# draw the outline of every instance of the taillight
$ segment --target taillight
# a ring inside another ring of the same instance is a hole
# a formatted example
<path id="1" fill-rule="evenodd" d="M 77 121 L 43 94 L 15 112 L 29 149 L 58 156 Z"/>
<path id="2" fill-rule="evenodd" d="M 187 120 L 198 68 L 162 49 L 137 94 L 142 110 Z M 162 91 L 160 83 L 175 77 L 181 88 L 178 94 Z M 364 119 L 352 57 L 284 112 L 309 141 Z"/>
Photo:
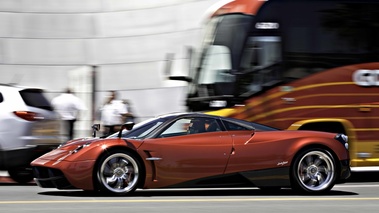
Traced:
<path id="1" fill-rule="evenodd" d="M 13 113 L 20 118 L 21 118 L 28 121 L 34 121 L 43 119 L 43 118 L 38 116 L 37 113 L 33 112 L 25 111 L 14 111 Z"/>

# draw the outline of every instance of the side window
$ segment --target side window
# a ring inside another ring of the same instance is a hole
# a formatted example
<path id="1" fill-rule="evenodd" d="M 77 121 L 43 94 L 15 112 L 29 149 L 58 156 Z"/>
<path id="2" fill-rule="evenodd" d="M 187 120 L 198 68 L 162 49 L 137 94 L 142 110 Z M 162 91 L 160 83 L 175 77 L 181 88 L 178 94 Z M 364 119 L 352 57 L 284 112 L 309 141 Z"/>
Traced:
<path id="1" fill-rule="evenodd" d="M 3 102 L 4 99 L 2 93 L 0 93 L 0 103 Z"/>
<path id="2" fill-rule="evenodd" d="M 219 125 L 215 119 L 212 119 L 195 117 L 193 118 L 184 118 L 180 119 L 175 122 L 169 127 L 164 131 L 163 131 L 159 137 L 167 137 L 180 136 L 190 134 L 196 134 L 208 132 L 212 132 L 221 131 L 221 129 Z"/>
<path id="3" fill-rule="evenodd" d="M 185 119 L 180 119 L 175 122 L 168 128 L 164 131 L 163 131 L 159 137 L 163 138 L 164 137 L 170 137 L 177 136 L 186 135 L 191 122 L 191 119 L 187 118 L 183 118 Z"/>
<path id="4" fill-rule="evenodd" d="M 216 119 L 207 119 L 206 122 L 205 127 L 206 125 L 206 131 L 209 132 L 214 132 L 221 131 L 221 129 L 218 122 L 217 123 Z"/>
<path id="5" fill-rule="evenodd" d="M 26 105 L 38 108 L 52 111 L 53 109 L 52 105 L 50 103 L 46 98 L 41 90 L 37 89 L 26 89 L 19 92 Z"/>
<path id="6" fill-rule="evenodd" d="M 228 131 L 236 131 L 245 130 L 249 130 L 249 129 L 243 126 L 230 122 L 224 121 L 225 126 Z"/>
<path id="7" fill-rule="evenodd" d="M 194 134 L 208 132 L 214 132 L 221 131 L 221 129 L 216 119 L 210 118 L 192 118 L 188 129 L 188 133 L 190 134 Z"/>

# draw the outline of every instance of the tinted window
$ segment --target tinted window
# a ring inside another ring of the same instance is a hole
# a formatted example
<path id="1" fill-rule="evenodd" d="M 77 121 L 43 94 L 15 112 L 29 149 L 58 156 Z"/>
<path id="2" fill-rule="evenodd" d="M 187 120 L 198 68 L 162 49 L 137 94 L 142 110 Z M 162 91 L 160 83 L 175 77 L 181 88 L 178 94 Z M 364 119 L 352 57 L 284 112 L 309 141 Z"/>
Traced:
<path id="1" fill-rule="evenodd" d="M 278 129 L 268 126 L 256 123 L 251 123 L 253 127 L 257 130 L 264 131 L 277 131 Z"/>
<path id="2" fill-rule="evenodd" d="M 248 128 L 241 125 L 238 125 L 238 124 L 226 121 L 224 121 L 224 124 L 227 130 L 229 131 L 233 131 L 248 130 L 252 130 Z"/>
<path id="3" fill-rule="evenodd" d="M 223 121 L 227 129 L 229 125 L 230 130 L 240 130 L 246 128 L 244 129 L 252 130 L 254 129 L 260 131 L 277 131 L 278 129 L 268 126 L 257 123 L 247 121 L 243 120 L 239 120 L 231 118 L 224 118 Z"/>
<path id="4" fill-rule="evenodd" d="M 207 132 L 214 132 L 221 131 L 221 129 L 219 123 L 215 120 L 217 119 L 209 119 L 208 121 L 207 119 L 206 128 Z"/>
<path id="5" fill-rule="evenodd" d="M 242 16 L 238 14 L 234 15 L 235 14 L 223 17 L 221 21 L 217 27 L 217 33 L 214 38 L 214 45 L 220 45 L 228 47 L 231 53 L 232 68 L 233 70 L 238 69 L 238 64 L 242 48 L 243 48 L 243 41 L 245 40 L 248 33 L 252 17 L 248 16 Z"/>
<path id="6" fill-rule="evenodd" d="M 300 77 L 309 74 L 327 69 L 346 65 L 370 62 L 379 60 L 379 27 L 377 24 L 379 20 L 378 9 L 379 11 L 379 1 L 347 0 L 332 1 L 296 0 L 289 1 L 277 0 L 272 0 L 265 3 L 261 10 L 257 15 L 257 22 L 273 22 L 279 24 L 279 31 L 281 32 L 283 45 L 283 53 L 286 69 L 297 69 L 295 71 L 304 73 Z"/>
<path id="7" fill-rule="evenodd" d="M 28 89 L 20 91 L 20 94 L 26 105 L 33 107 L 39 108 L 52 111 L 53 109 L 52 105 L 50 103 L 44 96 L 41 90 L 35 89 Z"/>
<path id="8" fill-rule="evenodd" d="M 242 74 L 237 84 L 237 93 L 244 99 L 254 94 L 268 89 L 281 83 L 285 83 L 333 68 L 349 65 L 379 61 L 379 28 L 377 24 L 379 20 L 379 2 L 372 0 L 331 0 L 327 1 L 313 0 L 271 0 L 264 3 L 264 4 L 257 14 L 248 39 L 246 40 L 240 67 Z"/>

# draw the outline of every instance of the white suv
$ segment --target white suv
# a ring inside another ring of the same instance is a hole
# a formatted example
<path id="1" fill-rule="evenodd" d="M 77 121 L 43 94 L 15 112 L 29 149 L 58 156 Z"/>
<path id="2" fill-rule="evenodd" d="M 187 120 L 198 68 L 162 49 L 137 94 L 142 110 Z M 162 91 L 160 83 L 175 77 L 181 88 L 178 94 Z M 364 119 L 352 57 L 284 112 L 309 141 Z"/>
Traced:
<path id="1" fill-rule="evenodd" d="M 7 170 L 11 178 L 17 182 L 22 183 L 27 183 L 33 179 L 33 175 L 29 165 L 31 161 L 45 153 L 57 147 L 61 142 L 59 135 L 59 118 L 50 103 L 45 97 L 42 90 L 37 88 L 29 88 L 18 86 L 0 84 L 0 170 Z"/>

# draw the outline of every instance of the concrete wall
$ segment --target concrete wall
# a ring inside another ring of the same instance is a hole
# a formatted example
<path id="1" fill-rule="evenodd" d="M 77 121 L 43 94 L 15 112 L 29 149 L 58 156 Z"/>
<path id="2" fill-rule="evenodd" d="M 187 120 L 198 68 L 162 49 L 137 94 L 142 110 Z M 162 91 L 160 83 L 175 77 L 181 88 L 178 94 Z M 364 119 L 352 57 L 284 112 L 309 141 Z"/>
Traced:
<path id="1" fill-rule="evenodd" d="M 130 100 L 137 115 L 141 120 L 168 112 L 179 111 L 185 111 L 184 100 L 186 85 L 182 82 L 175 82 L 166 80 L 165 68 L 167 54 L 174 54 L 173 71 L 177 73 L 187 73 L 187 46 L 197 46 L 200 42 L 201 26 L 205 11 L 218 0 L 73 0 L 0 0 L 0 83 L 17 83 L 23 85 L 42 87 L 46 90 L 49 98 L 53 98 L 64 90 L 68 86 L 74 86 L 77 94 L 84 98 L 89 109 L 98 109 L 109 90 L 118 90 L 121 98 Z M 69 74 L 73 70 L 83 69 L 87 71 L 90 79 L 93 66 L 97 66 L 96 73 L 95 104 L 88 97 L 89 80 L 81 80 Z M 94 119 L 90 111 L 83 114 L 79 129 L 86 129 L 88 124 Z"/>

